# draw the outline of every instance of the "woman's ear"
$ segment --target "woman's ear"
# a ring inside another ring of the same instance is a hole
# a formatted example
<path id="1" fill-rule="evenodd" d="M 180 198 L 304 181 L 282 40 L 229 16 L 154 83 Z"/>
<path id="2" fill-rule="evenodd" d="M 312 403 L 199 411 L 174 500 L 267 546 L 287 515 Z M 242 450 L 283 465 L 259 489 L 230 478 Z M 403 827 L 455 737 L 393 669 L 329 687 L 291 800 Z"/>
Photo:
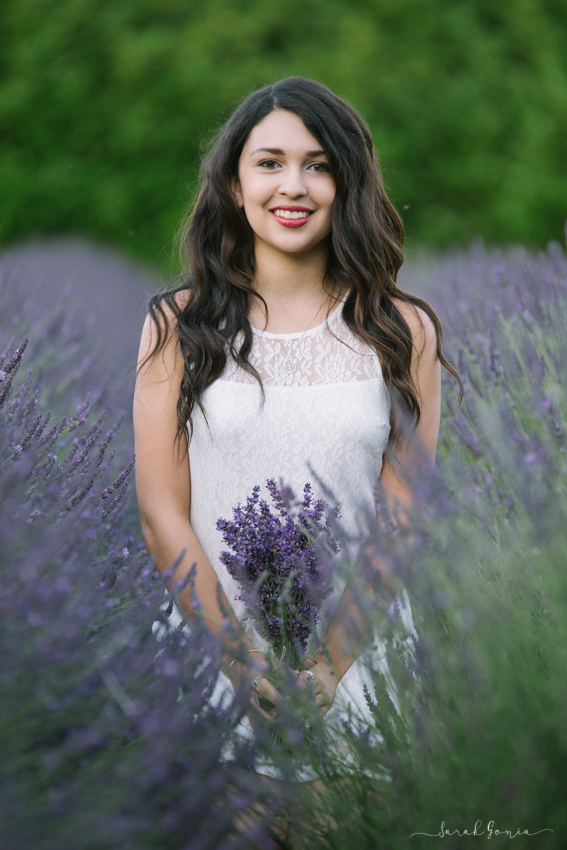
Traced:
<path id="1" fill-rule="evenodd" d="M 231 178 L 231 189 L 235 199 L 236 204 L 240 207 L 242 204 L 242 197 L 240 185 L 238 178 L 236 176 Z"/>

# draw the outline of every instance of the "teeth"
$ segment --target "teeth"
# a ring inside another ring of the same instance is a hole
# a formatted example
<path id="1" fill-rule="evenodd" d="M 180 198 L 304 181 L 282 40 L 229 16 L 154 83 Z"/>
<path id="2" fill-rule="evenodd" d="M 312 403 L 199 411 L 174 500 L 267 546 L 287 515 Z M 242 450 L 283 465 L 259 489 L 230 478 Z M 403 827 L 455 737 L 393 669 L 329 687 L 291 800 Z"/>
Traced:
<path id="1" fill-rule="evenodd" d="M 288 219 L 293 219 L 306 218 L 311 213 L 307 212 L 292 211 L 287 210 L 277 209 L 273 211 L 276 216 L 281 217 Z"/>

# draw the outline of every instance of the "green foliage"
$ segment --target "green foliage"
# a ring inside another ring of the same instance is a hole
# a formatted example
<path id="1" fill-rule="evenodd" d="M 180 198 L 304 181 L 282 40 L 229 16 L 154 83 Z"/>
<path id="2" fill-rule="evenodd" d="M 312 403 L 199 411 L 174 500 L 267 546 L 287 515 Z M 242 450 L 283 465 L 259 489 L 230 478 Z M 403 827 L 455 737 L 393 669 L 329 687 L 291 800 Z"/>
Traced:
<path id="1" fill-rule="evenodd" d="M 567 7 L 559 0 L 470 0 L 432 0 L 426 4 L 415 0 L 228 0 L 120 0 L 4 0 L 0 14 L 4 43 L 0 89 L 1 159 L 0 235 L 6 244 L 33 234 L 75 232 L 114 243 L 170 271 L 171 237 L 195 185 L 200 147 L 217 125 L 251 89 L 285 75 L 302 74 L 322 80 L 360 109 L 372 127 L 391 195 L 404 215 L 411 243 L 465 244 L 478 232 L 490 242 L 522 241 L 536 246 L 559 236 L 566 216 L 567 174 L 567 64 L 561 38 L 567 27 Z"/>

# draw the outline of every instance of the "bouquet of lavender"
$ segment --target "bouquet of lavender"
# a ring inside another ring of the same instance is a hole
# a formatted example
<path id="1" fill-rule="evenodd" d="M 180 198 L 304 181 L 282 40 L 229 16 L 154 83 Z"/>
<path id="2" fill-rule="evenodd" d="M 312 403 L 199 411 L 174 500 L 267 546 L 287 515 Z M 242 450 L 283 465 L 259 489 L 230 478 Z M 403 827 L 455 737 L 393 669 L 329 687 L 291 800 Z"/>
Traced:
<path id="1" fill-rule="evenodd" d="M 260 496 L 260 486 L 255 486 L 244 507 L 240 505 L 233 509 L 234 520 L 218 519 L 217 527 L 232 552 L 221 552 L 220 560 L 240 586 L 239 598 L 245 602 L 259 633 L 268 639 L 277 658 L 284 659 L 294 670 L 300 666 L 300 658 L 306 653 L 308 640 L 319 620 L 322 603 L 332 591 L 330 580 L 332 556 L 338 552 L 339 547 L 329 528 L 328 515 L 340 516 L 338 508 L 329 508 L 325 501 L 314 499 L 310 483 L 305 484 L 302 500 L 295 518 L 273 478 L 266 482 L 275 511 Z"/>

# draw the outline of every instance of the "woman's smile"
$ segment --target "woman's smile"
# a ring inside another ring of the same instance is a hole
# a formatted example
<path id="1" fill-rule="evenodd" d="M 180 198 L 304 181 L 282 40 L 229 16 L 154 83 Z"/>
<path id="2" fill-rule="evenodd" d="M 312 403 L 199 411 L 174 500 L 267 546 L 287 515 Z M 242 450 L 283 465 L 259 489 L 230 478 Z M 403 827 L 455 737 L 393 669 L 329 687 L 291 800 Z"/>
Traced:
<path id="1" fill-rule="evenodd" d="M 310 219 L 315 211 L 305 207 L 297 206 L 279 205 L 277 208 L 270 211 L 280 224 L 286 227 L 301 227 Z"/>

